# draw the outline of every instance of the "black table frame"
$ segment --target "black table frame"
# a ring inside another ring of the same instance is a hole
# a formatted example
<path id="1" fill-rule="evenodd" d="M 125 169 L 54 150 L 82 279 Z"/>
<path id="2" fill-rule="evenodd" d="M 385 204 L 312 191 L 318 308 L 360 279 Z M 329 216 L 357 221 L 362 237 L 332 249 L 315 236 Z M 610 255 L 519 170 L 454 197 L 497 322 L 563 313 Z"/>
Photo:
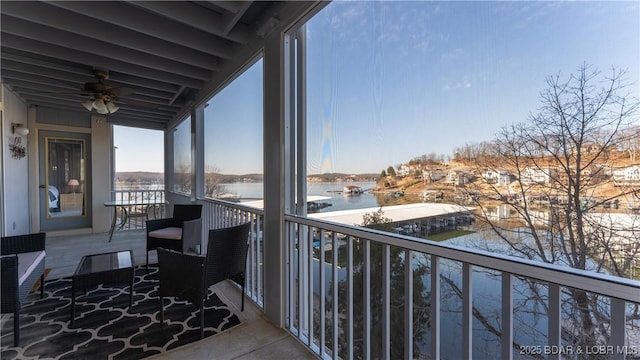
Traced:
<path id="1" fill-rule="evenodd" d="M 131 266 L 118 269 L 100 271 L 82 274 L 78 274 L 84 263 L 89 258 L 104 255 L 109 255 L 116 254 L 124 251 L 120 251 L 89 255 L 83 256 L 72 278 L 71 301 L 71 324 L 73 324 L 75 319 L 75 312 L 76 292 L 80 290 L 85 290 L 103 284 L 120 284 L 124 283 L 129 284 L 130 288 L 129 295 L 129 311 L 132 305 L 134 283 L 133 250 L 126 250 L 123 252 L 128 252 L 131 260 Z"/>

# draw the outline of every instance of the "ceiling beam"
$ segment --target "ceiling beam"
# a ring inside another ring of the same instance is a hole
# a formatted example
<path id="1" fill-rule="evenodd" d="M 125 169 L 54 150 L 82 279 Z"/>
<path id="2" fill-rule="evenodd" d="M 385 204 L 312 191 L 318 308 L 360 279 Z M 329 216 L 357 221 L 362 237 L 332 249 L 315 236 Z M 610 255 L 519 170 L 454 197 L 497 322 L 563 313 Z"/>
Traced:
<path id="1" fill-rule="evenodd" d="M 8 60 L 19 63 L 34 65 L 42 68 L 58 70 L 78 75 L 89 76 L 93 76 L 91 69 L 87 69 L 86 66 L 81 65 L 75 66 L 60 64 L 52 61 L 48 61 L 27 57 L 22 55 L 14 54 L 3 51 L 0 54 L 0 60 L 4 69 L 5 60 Z"/>
<path id="2" fill-rule="evenodd" d="M 112 43 L 122 47 L 173 60 L 179 62 L 188 63 L 206 69 L 215 70 L 219 58 L 190 48 L 136 32 L 125 29 L 103 21 L 86 17 L 57 7 L 38 2 L 27 2 L 9 1 L 2 4 L 2 13 L 17 18 L 36 23 L 60 30 L 88 37 L 98 41 L 102 41 Z"/>
<path id="3" fill-rule="evenodd" d="M 195 28 L 213 35 L 219 36 L 243 45 L 249 43 L 249 30 L 244 24 L 238 24 L 233 30 L 228 33 L 225 32 L 223 16 L 214 11 L 190 2 L 149 1 L 133 1 L 130 3 L 154 13 Z"/>
<path id="4" fill-rule="evenodd" d="M 249 4 L 253 1 L 208 1 L 209 3 L 214 4 L 219 7 L 227 11 L 235 14 L 240 12 L 240 8 L 245 6 L 244 2 L 245 3 L 249 3 Z"/>
<path id="5" fill-rule="evenodd" d="M 124 72 L 136 73 L 142 76 L 161 81 L 168 81 L 177 84 L 182 84 L 197 89 L 201 88 L 205 79 L 196 79 L 178 75 L 172 72 L 165 72 L 154 69 L 132 64 L 128 62 L 112 59 L 96 54 L 92 54 L 79 51 L 72 48 L 67 48 L 40 41 L 34 40 L 2 32 L 2 46 L 6 48 L 19 50 L 27 52 L 66 59 L 80 63 L 92 64 L 99 67 L 104 67 L 108 69 Z"/>
<path id="6" fill-rule="evenodd" d="M 54 70 L 44 69 L 27 64 L 23 64 L 2 59 L 2 77 L 5 78 L 19 79 L 41 84 L 46 84 L 69 90 L 81 91 L 83 83 L 91 80 L 92 79 L 86 76 L 67 73 L 60 73 Z M 44 71 L 47 75 L 42 75 Z"/>
<path id="7" fill-rule="evenodd" d="M 160 39 L 168 41 L 226 59 L 230 59 L 233 55 L 231 44 L 228 40 L 215 37 L 196 29 L 165 18 L 161 18 L 134 6 L 122 2 L 92 1 L 85 2 L 77 1 L 53 1 L 48 3 L 77 13 L 110 23 Z"/>
<path id="8" fill-rule="evenodd" d="M 205 79 L 211 77 L 213 69 L 205 69 L 188 64 L 189 59 L 185 57 L 184 62 L 179 62 L 158 56 L 148 54 L 135 50 L 126 48 L 97 39 L 93 39 L 79 35 L 33 23 L 3 14 L 1 18 L 4 33 L 18 35 L 28 38 L 37 40 L 87 53 L 102 54 L 103 57 L 133 63 L 163 71 L 176 73 L 187 77 Z M 216 68 L 217 62 L 210 64 L 211 68 Z"/>
<path id="9" fill-rule="evenodd" d="M 228 33 L 239 26 L 238 23 L 244 14 L 245 14 L 252 2 L 250 1 L 237 1 L 240 5 L 236 12 L 225 12 L 222 22 L 224 25 L 224 33 Z"/>

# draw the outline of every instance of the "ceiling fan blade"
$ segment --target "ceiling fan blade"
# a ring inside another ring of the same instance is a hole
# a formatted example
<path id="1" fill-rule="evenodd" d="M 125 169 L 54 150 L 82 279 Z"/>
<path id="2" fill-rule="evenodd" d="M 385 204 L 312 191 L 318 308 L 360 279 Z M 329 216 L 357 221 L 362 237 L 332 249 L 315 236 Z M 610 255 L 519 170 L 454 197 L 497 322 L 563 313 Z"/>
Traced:
<path id="1" fill-rule="evenodd" d="M 109 92 L 118 97 L 127 96 L 131 95 L 135 93 L 134 89 L 126 87 L 114 87 L 109 90 Z"/>
<path id="2" fill-rule="evenodd" d="M 141 101 L 130 99 L 124 98 L 120 98 L 119 97 L 118 102 L 127 104 L 137 106 L 154 109 L 158 109 L 159 105 Z"/>
<path id="3" fill-rule="evenodd" d="M 58 92 L 54 91 L 36 91 L 36 93 L 42 94 L 61 95 L 69 95 L 88 96 L 94 96 L 92 95 L 94 94 L 83 91 Z"/>

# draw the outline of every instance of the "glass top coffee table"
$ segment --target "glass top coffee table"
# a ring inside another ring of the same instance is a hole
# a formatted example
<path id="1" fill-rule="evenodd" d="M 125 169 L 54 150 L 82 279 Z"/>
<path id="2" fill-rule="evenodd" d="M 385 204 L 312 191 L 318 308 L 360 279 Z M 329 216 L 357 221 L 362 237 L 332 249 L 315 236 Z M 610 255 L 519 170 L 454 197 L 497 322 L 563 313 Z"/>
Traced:
<path id="1" fill-rule="evenodd" d="M 71 324 L 73 324 L 75 317 L 75 309 L 76 291 L 83 290 L 102 284 L 118 284 L 122 283 L 130 285 L 129 298 L 129 310 L 132 306 L 134 276 L 133 259 L 133 253 L 131 250 L 123 251 L 83 256 L 72 278 L 72 290 L 71 297 L 72 301 L 71 308 Z"/>

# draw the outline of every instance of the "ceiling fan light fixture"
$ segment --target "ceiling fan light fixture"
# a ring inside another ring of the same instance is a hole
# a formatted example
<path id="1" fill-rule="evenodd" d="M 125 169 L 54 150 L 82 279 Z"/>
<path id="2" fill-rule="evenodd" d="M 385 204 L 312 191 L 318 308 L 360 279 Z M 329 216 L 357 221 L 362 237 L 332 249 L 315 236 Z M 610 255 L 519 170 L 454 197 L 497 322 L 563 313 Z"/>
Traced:
<path id="1" fill-rule="evenodd" d="M 114 113 L 119 110 L 119 107 L 117 106 L 112 102 L 107 102 L 106 105 L 106 107 L 109 113 Z"/>
<path id="2" fill-rule="evenodd" d="M 102 99 L 98 99 L 94 101 L 92 105 L 96 109 L 98 113 L 104 114 L 108 112 L 107 108 L 103 100 Z"/>
<path id="3" fill-rule="evenodd" d="M 87 100 L 81 103 L 88 111 L 91 111 L 93 108 L 93 100 Z"/>

